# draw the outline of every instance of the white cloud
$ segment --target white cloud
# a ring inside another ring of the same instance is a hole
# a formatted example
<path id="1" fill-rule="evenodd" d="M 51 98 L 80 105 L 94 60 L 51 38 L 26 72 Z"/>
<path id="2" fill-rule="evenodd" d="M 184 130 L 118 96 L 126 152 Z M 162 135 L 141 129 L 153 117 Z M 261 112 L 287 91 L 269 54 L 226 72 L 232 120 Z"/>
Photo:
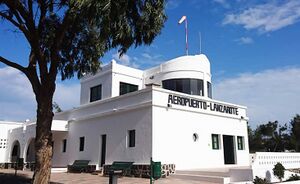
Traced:
<path id="1" fill-rule="evenodd" d="M 241 38 L 234 40 L 240 44 L 249 44 L 253 43 L 253 39 L 250 37 L 241 37 Z"/>
<path id="2" fill-rule="evenodd" d="M 230 4 L 226 1 L 228 0 L 212 0 L 215 2 L 220 4 L 225 8 L 230 8 Z"/>
<path id="3" fill-rule="evenodd" d="M 246 29 L 250 30 L 251 29 L 256 29 L 262 32 L 269 32 L 277 30 L 290 25 L 294 24 L 300 20 L 300 0 L 288 0 L 286 1 L 282 1 L 282 3 L 271 1 L 265 4 L 257 5 L 242 11 L 241 13 L 233 14 L 227 14 L 223 21 L 223 25 L 230 24 L 242 25 Z"/>
<path id="4" fill-rule="evenodd" d="M 169 9 L 173 9 L 177 8 L 180 4 L 181 3 L 180 0 L 168 0 L 166 4 L 166 8 Z"/>
<path id="5" fill-rule="evenodd" d="M 36 113 L 36 104 L 35 97 L 30 84 L 27 78 L 22 73 L 17 70 L 10 67 L 0 68 L 0 110 L 0 119 L 5 120 L 18 120 L 22 121 L 26 119 L 35 119 Z M 67 84 L 68 82 L 57 82 L 56 90 L 54 98 L 54 101 L 58 103 L 63 110 L 66 110 L 79 105 L 79 101 L 80 85 L 72 83 L 73 84 Z"/>
<path id="6" fill-rule="evenodd" d="M 143 53 L 142 56 L 148 59 L 152 59 L 152 56 L 151 55 L 147 53 Z"/>
<path id="7" fill-rule="evenodd" d="M 131 57 L 126 54 L 124 54 L 120 57 L 119 53 L 115 53 L 117 54 L 113 54 L 112 57 L 114 59 L 118 62 L 122 64 L 123 65 L 129 66 L 135 68 L 139 68 L 139 64 L 135 62 L 137 60 L 134 58 L 132 59 Z"/>
<path id="8" fill-rule="evenodd" d="M 247 106 L 248 108 L 248 115 L 250 118 L 250 125 L 255 126 L 258 124 L 265 123 L 268 121 L 272 121 L 277 120 L 282 123 L 287 123 L 296 113 L 300 113 L 300 75 L 300 67 L 293 67 L 295 68 L 290 68 L 267 70 L 256 73 L 250 73 L 242 74 L 238 77 L 221 80 L 214 84 L 214 98 Z"/>

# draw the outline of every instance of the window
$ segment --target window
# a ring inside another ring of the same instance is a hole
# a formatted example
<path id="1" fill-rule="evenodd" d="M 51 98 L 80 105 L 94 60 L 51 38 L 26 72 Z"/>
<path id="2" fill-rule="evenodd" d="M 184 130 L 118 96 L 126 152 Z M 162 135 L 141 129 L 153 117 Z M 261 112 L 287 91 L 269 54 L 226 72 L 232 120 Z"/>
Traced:
<path id="1" fill-rule="evenodd" d="M 164 89 L 180 92 L 188 94 L 195 95 L 203 96 L 203 80 L 199 79 L 191 79 L 188 78 L 184 79 L 172 79 L 164 80 L 162 83 Z"/>
<path id="2" fill-rule="evenodd" d="M 63 143 L 62 152 L 66 152 L 67 140 L 65 139 L 63 139 Z"/>
<path id="3" fill-rule="evenodd" d="M 240 136 L 237 136 L 238 150 L 244 150 L 244 137 Z"/>
<path id="4" fill-rule="evenodd" d="M 220 149 L 219 142 L 219 135 L 217 134 L 212 134 L 212 149 Z"/>
<path id="5" fill-rule="evenodd" d="M 207 82 L 207 96 L 210 98 L 212 98 L 212 90 L 211 83 L 209 82 Z"/>
<path id="6" fill-rule="evenodd" d="M 193 136 L 193 140 L 194 142 L 198 141 L 199 137 L 197 133 L 194 133 Z"/>
<path id="7" fill-rule="evenodd" d="M 133 92 L 138 90 L 138 85 L 129 84 L 129 83 L 120 82 L 120 95 L 123 95 L 128 93 Z"/>
<path id="8" fill-rule="evenodd" d="M 102 96 L 102 85 L 96 85 L 98 86 L 91 87 L 90 90 L 90 102 L 95 102 L 93 101 L 101 100 Z"/>
<path id="9" fill-rule="evenodd" d="M 85 137 L 80 137 L 79 151 L 84 151 L 84 145 Z"/>
<path id="10" fill-rule="evenodd" d="M 135 130 L 129 130 L 128 133 L 128 147 L 135 147 Z"/>

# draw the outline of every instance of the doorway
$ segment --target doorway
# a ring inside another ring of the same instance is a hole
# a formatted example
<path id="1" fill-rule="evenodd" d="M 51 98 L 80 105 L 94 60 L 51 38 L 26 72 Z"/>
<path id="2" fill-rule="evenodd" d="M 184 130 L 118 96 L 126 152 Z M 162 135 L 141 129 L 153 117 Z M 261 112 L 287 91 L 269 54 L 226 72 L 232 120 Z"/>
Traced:
<path id="1" fill-rule="evenodd" d="M 234 136 L 228 135 L 223 135 L 223 142 L 224 158 L 224 163 L 227 164 L 236 164 L 235 157 L 235 151 L 234 140 Z"/>
<path id="2" fill-rule="evenodd" d="M 11 162 L 16 162 L 19 157 L 20 159 L 20 144 L 18 140 L 17 140 L 15 141 L 14 141 L 11 153 Z"/>
<path id="3" fill-rule="evenodd" d="M 101 139 L 100 142 L 101 140 L 100 150 L 101 148 L 100 153 L 100 167 L 101 167 L 105 164 L 106 156 L 106 138 L 107 138 L 106 134 L 102 134 L 104 135 L 101 135 Z"/>
<path id="4" fill-rule="evenodd" d="M 35 150 L 34 139 L 31 139 L 29 144 L 27 148 L 26 155 L 26 160 L 24 161 L 29 162 L 34 162 L 35 160 Z"/>

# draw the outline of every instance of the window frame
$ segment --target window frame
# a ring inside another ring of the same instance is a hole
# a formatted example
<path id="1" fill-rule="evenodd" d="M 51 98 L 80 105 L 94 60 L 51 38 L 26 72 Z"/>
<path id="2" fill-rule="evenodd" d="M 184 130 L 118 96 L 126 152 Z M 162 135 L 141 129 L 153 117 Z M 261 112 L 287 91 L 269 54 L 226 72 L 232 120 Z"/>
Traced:
<path id="1" fill-rule="evenodd" d="M 79 138 L 79 150 L 80 152 L 84 151 L 85 141 L 85 137 L 83 136 Z"/>
<path id="2" fill-rule="evenodd" d="M 62 153 L 65 153 L 67 148 L 67 139 L 63 139 L 62 142 Z"/>
<path id="3" fill-rule="evenodd" d="M 133 92 L 138 91 L 139 87 L 138 85 L 124 82 L 119 82 L 119 95 L 122 96 L 120 95 L 125 95 L 125 94 Z M 122 90 L 122 87 L 126 87 L 125 90 Z"/>
<path id="4" fill-rule="evenodd" d="M 237 144 L 238 150 L 245 150 L 244 137 L 245 136 L 237 136 Z"/>
<path id="5" fill-rule="evenodd" d="M 128 147 L 131 148 L 135 147 L 136 145 L 136 130 L 134 129 L 130 130 L 128 130 Z"/>
<path id="6" fill-rule="evenodd" d="M 102 84 L 97 85 L 92 87 L 90 87 L 90 102 L 94 102 L 102 99 Z M 99 90 L 98 94 L 99 93 L 98 95 L 100 96 L 96 96 L 94 97 L 93 89 L 94 91 L 96 89 L 100 89 Z"/>
<path id="7" fill-rule="evenodd" d="M 191 78 L 175 78 L 173 79 L 167 79 L 162 81 L 162 85 L 163 89 L 165 89 L 175 91 L 186 94 L 201 96 L 204 96 L 204 81 L 203 79 Z"/>
<path id="8" fill-rule="evenodd" d="M 215 150 L 220 150 L 220 135 L 218 134 L 211 134 L 212 145 L 212 149 Z M 215 138 L 217 139 L 214 139 Z"/>
<path id="9" fill-rule="evenodd" d="M 207 81 L 207 97 L 212 99 L 212 86 L 211 82 Z"/>

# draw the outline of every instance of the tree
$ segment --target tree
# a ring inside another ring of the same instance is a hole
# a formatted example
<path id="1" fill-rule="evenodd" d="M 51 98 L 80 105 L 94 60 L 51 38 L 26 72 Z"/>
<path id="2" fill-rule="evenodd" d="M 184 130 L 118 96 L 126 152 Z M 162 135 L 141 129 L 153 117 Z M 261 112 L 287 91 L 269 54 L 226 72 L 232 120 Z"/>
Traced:
<path id="1" fill-rule="evenodd" d="M 273 122 L 269 121 L 268 123 L 259 125 L 255 130 L 252 130 L 249 126 L 248 130 L 249 138 L 249 144 L 250 150 L 251 152 L 262 151 L 272 151 L 277 152 L 284 151 L 287 149 L 291 149 L 291 147 L 289 131 L 287 124 L 281 125 L 276 121 Z"/>
<path id="2" fill-rule="evenodd" d="M 284 174 L 285 170 L 284 166 L 280 163 L 279 162 L 274 166 L 273 170 L 273 174 L 281 181 L 279 182 L 282 182 L 282 178 L 284 178 Z"/>
<path id="3" fill-rule="evenodd" d="M 57 74 L 61 76 L 62 80 L 70 78 L 76 74 L 79 78 L 85 73 L 91 72 L 95 73 L 98 69 L 100 65 L 99 59 L 109 50 L 115 48 L 119 49 L 121 55 L 125 53 L 130 46 L 134 45 L 135 47 L 145 44 L 151 44 L 153 40 L 160 32 L 166 19 L 164 11 L 164 0 L 120 0 L 116 1 L 102 0 L 0 0 L 0 18 L 8 22 L 24 35 L 30 47 L 28 63 L 24 66 L 17 61 L 12 61 L 0 55 L 0 62 L 1 62 L 24 73 L 30 82 L 34 93 L 37 104 L 37 120 L 35 146 L 36 150 L 36 167 L 34 172 L 33 181 L 34 184 L 41 184 L 48 183 L 50 177 L 50 173 L 52 150 L 52 139 L 51 126 L 53 118 L 53 96 L 55 91 Z"/>
<path id="4" fill-rule="evenodd" d="M 292 143 L 294 146 L 296 151 L 299 152 L 300 152 L 300 116 L 298 113 L 291 121 L 290 123 L 291 127 L 291 139 Z"/>
<path id="5" fill-rule="evenodd" d="M 265 178 L 261 178 L 257 176 L 255 176 L 255 179 L 253 181 L 254 184 L 268 184 L 267 180 Z"/>

